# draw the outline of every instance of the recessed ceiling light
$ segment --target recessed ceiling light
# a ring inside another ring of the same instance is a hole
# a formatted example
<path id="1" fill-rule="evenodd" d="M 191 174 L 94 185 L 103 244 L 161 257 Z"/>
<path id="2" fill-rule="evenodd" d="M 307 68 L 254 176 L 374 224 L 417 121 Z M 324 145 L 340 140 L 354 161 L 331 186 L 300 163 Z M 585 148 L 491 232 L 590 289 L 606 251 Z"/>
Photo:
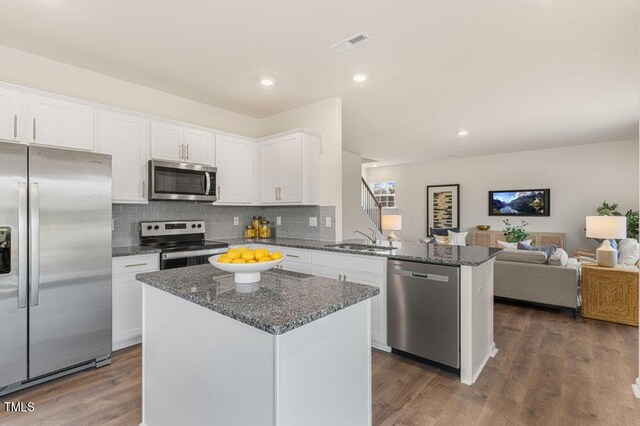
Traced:
<path id="1" fill-rule="evenodd" d="M 274 85 L 274 80 L 270 78 L 262 78 L 260 81 L 260 83 L 264 86 L 265 86 L 269 87 Z"/>
<path id="2" fill-rule="evenodd" d="M 458 129 L 457 135 L 460 136 L 467 136 L 469 132 L 467 131 L 469 130 L 464 129 L 460 129 L 459 131 Z"/>
<path id="3" fill-rule="evenodd" d="M 367 75 L 362 73 L 358 73 L 353 76 L 353 80 L 357 82 L 363 82 L 367 80 Z"/>
<path id="4" fill-rule="evenodd" d="M 456 157 L 457 156 L 453 154 L 447 156 L 449 157 L 447 158 L 452 159 Z"/>
<path id="5" fill-rule="evenodd" d="M 374 168 L 379 166 L 376 164 L 374 164 L 370 167 L 374 167 Z"/>

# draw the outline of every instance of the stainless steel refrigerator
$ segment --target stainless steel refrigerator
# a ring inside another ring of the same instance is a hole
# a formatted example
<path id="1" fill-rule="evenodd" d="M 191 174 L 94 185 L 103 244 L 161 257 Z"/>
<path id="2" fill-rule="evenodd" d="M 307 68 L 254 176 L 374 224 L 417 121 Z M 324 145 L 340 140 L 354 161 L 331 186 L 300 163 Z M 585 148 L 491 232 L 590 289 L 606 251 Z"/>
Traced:
<path id="1" fill-rule="evenodd" d="M 37 146 L 0 142 L 0 394 L 5 394 L 43 381 L 86 368 L 110 363 L 111 343 L 111 157 L 107 155 Z"/>

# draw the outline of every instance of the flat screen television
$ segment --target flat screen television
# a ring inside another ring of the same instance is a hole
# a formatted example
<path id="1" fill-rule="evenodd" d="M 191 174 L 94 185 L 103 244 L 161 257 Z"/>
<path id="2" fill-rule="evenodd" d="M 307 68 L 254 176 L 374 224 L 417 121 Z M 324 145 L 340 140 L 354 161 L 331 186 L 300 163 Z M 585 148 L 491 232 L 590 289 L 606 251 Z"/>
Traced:
<path id="1" fill-rule="evenodd" d="M 489 216 L 550 216 L 550 189 L 534 189 L 532 190 L 511 190 L 489 191 Z"/>

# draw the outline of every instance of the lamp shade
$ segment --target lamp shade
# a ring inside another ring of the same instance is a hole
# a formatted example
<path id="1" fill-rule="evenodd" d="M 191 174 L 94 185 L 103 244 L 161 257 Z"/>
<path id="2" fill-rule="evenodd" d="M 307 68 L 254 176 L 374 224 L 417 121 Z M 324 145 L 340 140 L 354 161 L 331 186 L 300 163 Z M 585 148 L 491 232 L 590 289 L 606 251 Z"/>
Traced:
<path id="1" fill-rule="evenodd" d="M 382 215 L 382 229 L 391 231 L 400 230 L 402 229 L 402 215 Z"/>
<path id="2" fill-rule="evenodd" d="M 626 238 L 627 234 L 626 223 L 626 216 L 588 216 L 586 219 L 586 238 L 605 239 L 621 239 Z"/>

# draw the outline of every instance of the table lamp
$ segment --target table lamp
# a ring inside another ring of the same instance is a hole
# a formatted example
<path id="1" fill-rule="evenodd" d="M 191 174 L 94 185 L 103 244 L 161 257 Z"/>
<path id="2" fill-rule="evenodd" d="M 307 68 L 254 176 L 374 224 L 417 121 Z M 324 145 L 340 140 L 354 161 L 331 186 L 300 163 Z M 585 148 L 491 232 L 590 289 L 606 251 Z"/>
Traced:
<path id="1" fill-rule="evenodd" d="M 387 238 L 391 246 L 393 240 L 397 239 L 396 235 L 395 235 L 394 231 L 402 229 L 402 215 L 382 215 L 382 230 L 390 231 L 389 235 Z"/>
<path id="2" fill-rule="evenodd" d="M 596 259 L 599 266 L 610 267 L 614 267 L 617 263 L 617 250 L 610 245 L 609 239 L 621 239 L 626 238 L 627 231 L 626 228 L 626 216 L 588 216 L 586 219 L 586 238 L 603 239 L 602 243 L 596 251 Z"/>

